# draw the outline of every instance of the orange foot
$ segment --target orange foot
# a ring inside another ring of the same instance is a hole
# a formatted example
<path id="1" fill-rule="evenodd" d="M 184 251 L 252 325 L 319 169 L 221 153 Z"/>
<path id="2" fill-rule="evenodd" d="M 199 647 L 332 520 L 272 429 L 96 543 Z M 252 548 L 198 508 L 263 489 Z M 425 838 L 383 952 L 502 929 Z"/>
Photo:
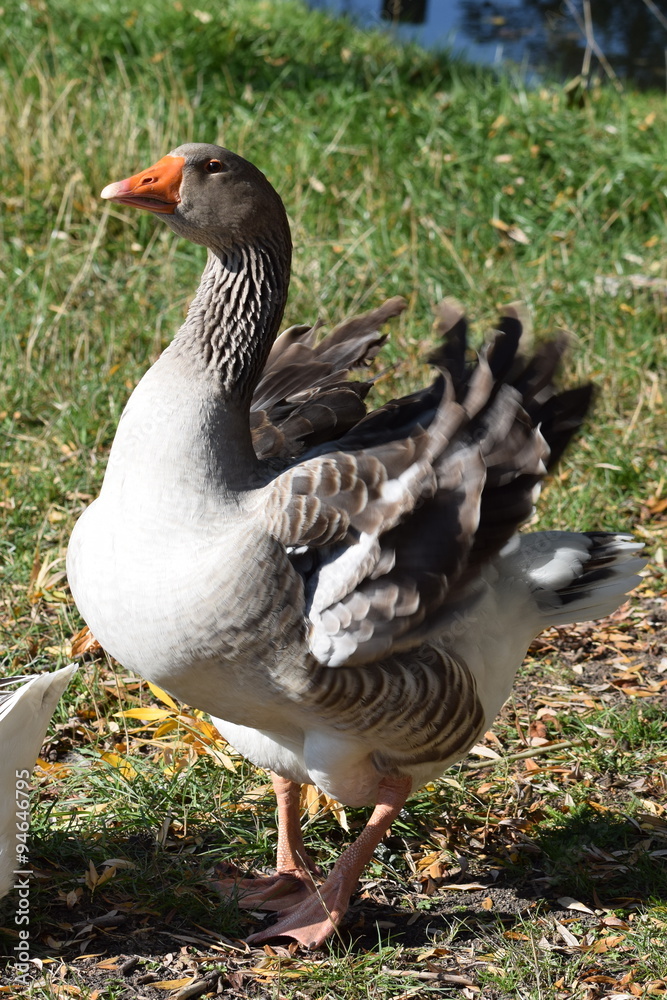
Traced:
<path id="1" fill-rule="evenodd" d="M 411 788 L 411 778 L 407 776 L 386 776 L 378 784 L 377 802 L 368 823 L 355 842 L 347 848 L 335 864 L 327 880 L 305 898 L 286 908 L 279 907 L 279 918 L 276 923 L 250 936 L 247 940 L 252 943 L 260 944 L 277 937 L 290 937 L 306 948 L 319 948 L 342 921 L 362 870 L 371 859 L 375 849 L 404 804 Z"/>
<path id="2" fill-rule="evenodd" d="M 287 937 L 293 939 L 306 948 L 311 949 L 320 947 L 342 921 L 348 908 L 351 894 L 351 887 L 348 879 L 339 877 L 334 870 L 322 887 L 317 888 L 305 899 L 284 909 L 280 909 L 277 922 L 245 939 L 251 944 L 260 944 L 279 937 Z"/>
<path id="3" fill-rule="evenodd" d="M 306 899 L 316 891 L 312 873 L 302 868 L 281 871 L 270 876 L 246 878 L 241 874 L 240 870 L 229 864 L 222 863 L 215 867 L 217 879 L 209 884 L 225 898 L 235 897 L 241 909 L 283 910 L 291 907 Z"/>

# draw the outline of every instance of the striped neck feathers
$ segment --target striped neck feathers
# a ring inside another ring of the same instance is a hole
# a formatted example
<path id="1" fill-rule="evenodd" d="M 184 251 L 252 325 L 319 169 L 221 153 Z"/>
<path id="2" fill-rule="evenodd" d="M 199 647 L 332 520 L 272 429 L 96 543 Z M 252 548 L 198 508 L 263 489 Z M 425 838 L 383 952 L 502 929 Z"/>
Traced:
<path id="1" fill-rule="evenodd" d="M 291 255 L 290 249 L 279 245 L 258 244 L 249 246 L 237 246 L 215 253 L 209 249 L 207 262 L 195 297 L 190 306 L 186 320 L 174 340 L 172 349 L 179 358 L 188 361 L 201 374 L 213 375 L 225 395 L 249 403 L 278 330 L 283 313 L 288 290 Z"/>

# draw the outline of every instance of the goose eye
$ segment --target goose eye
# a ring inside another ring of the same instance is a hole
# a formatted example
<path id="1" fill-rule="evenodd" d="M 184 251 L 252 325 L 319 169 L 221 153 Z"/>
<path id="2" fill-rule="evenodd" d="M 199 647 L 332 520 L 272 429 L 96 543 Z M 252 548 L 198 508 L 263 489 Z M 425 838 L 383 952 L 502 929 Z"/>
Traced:
<path id="1" fill-rule="evenodd" d="M 212 159 L 207 162 L 205 166 L 205 171 L 212 174 L 222 172 L 224 168 L 221 162 L 216 159 Z"/>

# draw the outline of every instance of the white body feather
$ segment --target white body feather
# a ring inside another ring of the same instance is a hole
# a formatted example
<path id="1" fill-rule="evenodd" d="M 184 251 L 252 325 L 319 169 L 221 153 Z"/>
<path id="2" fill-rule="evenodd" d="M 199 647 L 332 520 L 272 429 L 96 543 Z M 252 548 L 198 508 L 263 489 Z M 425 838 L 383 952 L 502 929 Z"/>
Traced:
<path id="1" fill-rule="evenodd" d="M 19 809 L 17 802 L 24 802 L 27 798 L 25 783 L 31 774 L 56 705 L 77 666 L 72 664 L 55 671 L 30 677 L 15 691 L 0 702 L 0 743 L 2 750 L 0 757 L 0 897 L 6 895 L 17 877 L 13 871 L 22 869 L 17 859 L 17 843 L 24 845 L 26 834 L 23 817 L 24 810 Z M 17 797 L 17 787 L 21 790 Z"/>

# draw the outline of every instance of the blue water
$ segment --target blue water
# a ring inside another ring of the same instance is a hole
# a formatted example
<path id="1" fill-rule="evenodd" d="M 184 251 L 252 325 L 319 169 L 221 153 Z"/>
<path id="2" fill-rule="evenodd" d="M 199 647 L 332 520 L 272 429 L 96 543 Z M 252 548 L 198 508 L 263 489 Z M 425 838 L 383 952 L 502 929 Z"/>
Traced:
<path id="1" fill-rule="evenodd" d="M 474 63 L 486 65 L 513 64 L 522 67 L 527 75 L 545 72 L 567 79 L 582 71 L 586 47 L 582 0 L 426 0 L 426 18 L 423 24 L 396 24 L 381 18 L 382 0 L 308 0 L 309 5 L 348 15 L 360 25 L 379 27 L 405 40 L 412 40 L 428 48 L 448 49 Z M 667 0 L 590 0 L 594 40 L 606 59 L 609 70 L 591 52 L 590 71 L 602 79 L 611 75 L 632 79 L 641 86 L 664 89 L 667 54 Z"/>
<path id="2" fill-rule="evenodd" d="M 497 41 L 479 44 L 465 35 L 462 24 L 463 5 L 456 0 L 432 0 L 427 5 L 427 18 L 423 25 L 393 24 L 381 18 L 380 13 L 382 6 L 380 0 L 308 0 L 310 7 L 316 7 L 351 16 L 356 22 L 365 26 L 380 27 L 402 39 L 414 41 L 428 48 L 447 48 L 466 56 L 470 61 L 483 64 L 501 63 L 505 58 L 520 62 L 526 47 L 519 41 L 503 39 L 500 33 Z M 508 6 L 521 8 L 521 0 L 508 0 Z"/>

